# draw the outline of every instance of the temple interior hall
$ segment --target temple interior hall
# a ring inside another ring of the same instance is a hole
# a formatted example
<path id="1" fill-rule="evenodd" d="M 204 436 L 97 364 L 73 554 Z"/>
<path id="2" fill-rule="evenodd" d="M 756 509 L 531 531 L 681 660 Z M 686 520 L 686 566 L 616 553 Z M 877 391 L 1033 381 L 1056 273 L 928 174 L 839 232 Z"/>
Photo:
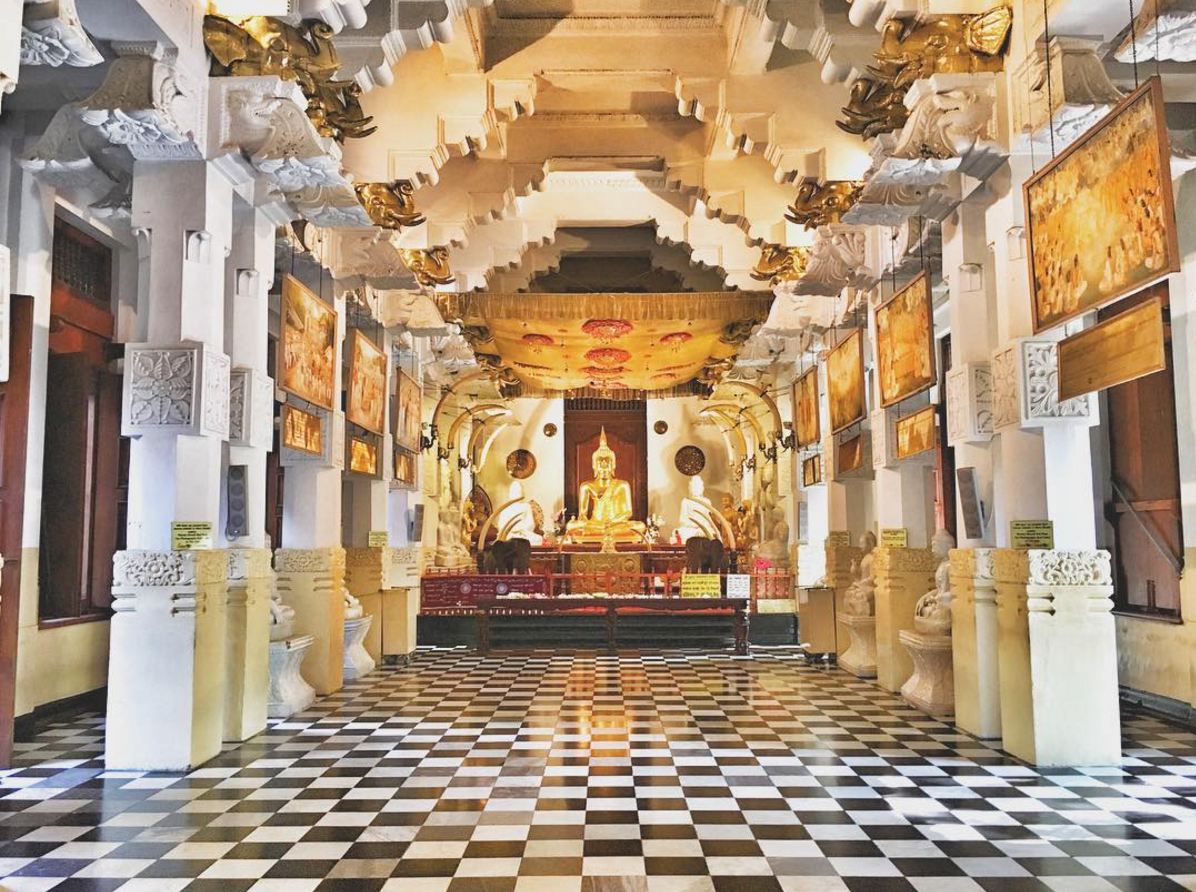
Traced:
<path id="1" fill-rule="evenodd" d="M 1196 0 L 0 0 L 0 892 L 1196 892 L 1196 584 L 1185 570 L 1196 536 Z"/>

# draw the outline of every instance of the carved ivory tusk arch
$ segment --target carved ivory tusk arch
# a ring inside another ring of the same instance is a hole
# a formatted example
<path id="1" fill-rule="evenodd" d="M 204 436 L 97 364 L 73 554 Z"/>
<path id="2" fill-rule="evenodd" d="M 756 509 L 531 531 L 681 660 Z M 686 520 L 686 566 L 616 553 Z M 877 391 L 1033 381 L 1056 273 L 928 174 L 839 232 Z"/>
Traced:
<path id="1" fill-rule="evenodd" d="M 448 450 L 451 455 L 455 449 L 457 435 L 463 423 L 478 413 L 487 412 L 512 412 L 509 408 L 496 403 L 473 406 L 467 409 L 455 419 L 444 442 L 444 448 Z"/>
<path id="2" fill-rule="evenodd" d="M 720 410 L 725 416 L 730 418 L 733 412 L 735 418 L 745 420 L 753 430 L 757 444 L 762 445 L 766 442 L 763 427 L 758 419 L 752 414 L 750 406 L 742 406 L 732 403 L 717 403 L 707 408 Z M 740 422 L 736 421 L 736 427 Z"/>
<path id="3" fill-rule="evenodd" d="M 506 508 L 518 503 L 528 501 L 527 497 L 522 497 L 515 499 L 511 499 L 503 503 L 496 508 L 486 520 L 479 531 L 478 540 L 477 538 L 479 551 L 485 547 L 486 537 L 494 521 Z M 500 539 L 502 534 L 510 530 L 500 530 Z"/>
<path id="4" fill-rule="evenodd" d="M 466 453 L 471 469 L 476 473 L 481 469 L 482 465 L 480 461 L 475 465 L 473 461 L 478 444 L 492 422 L 502 419 L 502 423 L 498 425 L 498 431 L 507 424 L 512 422 L 509 416 L 513 415 L 513 409 L 505 408 L 498 412 L 489 415 L 474 427 L 467 444 Z"/>
<path id="5" fill-rule="evenodd" d="M 437 403 L 431 416 L 430 427 L 433 433 L 437 432 L 440 416 L 448 399 L 456 393 L 459 388 L 466 384 L 484 377 L 493 377 L 494 373 L 488 370 L 483 370 L 468 374 L 454 381 L 443 393 Z"/>
<path id="6" fill-rule="evenodd" d="M 475 472 L 479 473 L 484 466 L 489 453 L 493 445 L 505 427 L 513 425 L 517 426 L 522 423 L 516 419 L 509 418 L 501 421 L 498 425 L 491 429 L 482 447 L 481 454 L 478 460 L 477 467 Z"/>
<path id="7" fill-rule="evenodd" d="M 718 386 L 736 386 L 748 393 L 755 395 L 763 402 L 768 409 L 773 419 L 774 425 L 774 439 L 779 440 L 783 439 L 784 433 L 783 423 L 779 409 L 776 403 L 763 388 L 745 381 L 734 379 L 722 381 Z"/>
<path id="8" fill-rule="evenodd" d="M 729 415 L 726 410 L 715 406 L 708 406 L 699 411 L 698 416 L 704 418 L 717 419 L 715 422 L 723 435 L 727 446 L 730 466 L 734 468 L 742 461 L 746 461 L 750 456 L 748 452 L 746 440 L 734 417 Z M 733 435 L 739 446 L 741 457 L 737 458 L 731 439 Z M 716 421 L 720 420 L 726 424 L 725 429 Z"/>

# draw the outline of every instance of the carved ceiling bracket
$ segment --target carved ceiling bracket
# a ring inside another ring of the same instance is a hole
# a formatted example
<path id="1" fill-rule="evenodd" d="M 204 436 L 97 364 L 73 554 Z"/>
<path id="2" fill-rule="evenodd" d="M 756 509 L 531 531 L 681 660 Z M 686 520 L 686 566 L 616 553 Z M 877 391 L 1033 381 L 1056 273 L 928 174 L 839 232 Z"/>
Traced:
<path id="1" fill-rule="evenodd" d="M 1129 63 L 1135 58 L 1140 62 L 1153 60 L 1157 57 L 1161 61 L 1189 62 L 1196 61 L 1196 0 L 1158 0 L 1152 3 L 1143 5 L 1132 29 L 1114 55 L 1118 62 Z"/>
<path id="2" fill-rule="evenodd" d="M 20 65 L 29 65 L 90 67 L 101 63 L 104 59 L 82 27 L 77 14 L 75 0 L 25 0 L 20 35 Z"/>
<path id="3" fill-rule="evenodd" d="M 1052 148 L 1057 153 L 1063 150 L 1107 114 L 1124 95 L 1111 81 L 1098 54 L 1098 41 L 1069 37 L 1053 37 L 1045 50 L 1041 44 L 1012 74 L 1016 100 L 1013 111 L 1014 132 L 1018 134 L 1014 149 L 1019 152 L 1032 152 L 1048 158 Z M 1048 90 L 1046 60 L 1048 51 L 1050 56 L 1051 83 Z M 1050 108 L 1050 97 L 1055 101 Z"/>

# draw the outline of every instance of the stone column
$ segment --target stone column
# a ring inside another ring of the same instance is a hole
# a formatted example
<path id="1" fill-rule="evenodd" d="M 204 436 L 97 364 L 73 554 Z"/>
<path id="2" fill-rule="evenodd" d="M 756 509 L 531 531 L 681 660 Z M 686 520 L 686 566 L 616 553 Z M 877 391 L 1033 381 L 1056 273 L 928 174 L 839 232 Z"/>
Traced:
<path id="1" fill-rule="evenodd" d="M 110 770 L 186 771 L 219 754 L 224 730 L 224 689 L 220 679 L 226 667 L 224 614 L 228 568 L 226 555 L 220 551 L 157 551 L 131 550 L 118 553 L 114 561 L 113 607 L 105 751 L 105 766 Z"/>
<path id="2" fill-rule="evenodd" d="M 1008 753 L 1033 765 L 1056 767 L 1119 765 L 1122 757 L 1115 633 L 1112 612 L 1111 558 L 1109 552 L 1093 550 L 1032 550 L 996 549 L 994 563 L 1000 631 L 999 658 L 1002 746 Z"/>
<path id="3" fill-rule="evenodd" d="M 995 582 L 993 576 L 993 548 L 952 549 L 951 565 L 953 656 L 955 695 L 955 723 L 961 729 L 982 739 L 993 739 L 1001 736 L 1000 688 L 998 651 L 999 637 Z"/>
<path id="4" fill-rule="evenodd" d="M 844 607 L 844 599 L 848 589 L 854 580 L 853 567 L 860 559 L 863 553 L 861 548 L 854 546 L 839 546 L 829 545 L 825 547 L 826 561 L 826 585 L 833 589 L 836 632 L 836 653 L 841 654 L 845 653 L 849 645 L 849 634 L 842 624 L 847 613 Z"/>
<path id="5" fill-rule="evenodd" d="M 265 548 L 237 548 L 228 550 L 227 608 L 225 612 L 226 669 L 224 719 L 224 739 L 230 741 L 246 740 L 265 730 L 269 684 L 268 653 L 270 627 L 269 598 L 272 575 L 270 550 Z"/>
<path id="6" fill-rule="evenodd" d="M 401 548 L 390 549 L 389 569 L 390 573 L 386 587 L 382 593 L 382 652 L 387 661 L 406 665 L 417 645 L 417 618 L 420 600 L 421 551 L 417 543 Z"/>
<path id="7" fill-rule="evenodd" d="M 343 686 L 343 669 L 345 609 L 343 591 L 346 570 L 344 549 L 339 547 L 319 548 L 284 548 L 276 550 L 274 558 L 278 589 L 283 601 L 295 609 L 295 634 L 300 637 L 310 635 L 316 640 L 303 663 L 303 676 L 321 696 L 336 692 Z"/>
<path id="8" fill-rule="evenodd" d="M 898 692 L 914 670 L 910 655 L 900 641 L 900 631 L 913 628 L 915 605 L 921 596 L 935 587 L 934 576 L 938 561 L 928 548 L 877 547 L 873 552 L 876 605 L 877 679 L 881 687 L 892 692 Z"/>

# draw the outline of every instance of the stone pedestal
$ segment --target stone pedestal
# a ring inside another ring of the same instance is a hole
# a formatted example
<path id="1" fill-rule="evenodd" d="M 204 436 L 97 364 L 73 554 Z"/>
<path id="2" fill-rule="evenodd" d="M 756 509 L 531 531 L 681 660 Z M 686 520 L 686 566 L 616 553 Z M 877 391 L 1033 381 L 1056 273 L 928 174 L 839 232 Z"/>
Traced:
<path id="1" fill-rule="evenodd" d="M 382 592 L 390 573 L 390 556 L 392 549 L 383 547 L 346 549 L 346 586 L 351 594 L 361 602 L 365 616 L 381 617 Z M 374 663 L 381 661 L 382 655 L 383 622 L 375 621 L 370 625 L 364 641 L 364 648 Z"/>
<path id="2" fill-rule="evenodd" d="M 1111 598 L 1113 591 L 1109 552 L 1091 550 L 1032 550 L 996 549 L 994 565 L 1000 633 L 999 646 L 1002 746 L 1008 753 L 1033 765 L 1056 767 L 1119 765 L 1122 758 L 1115 634 Z"/>
<path id="3" fill-rule="evenodd" d="M 339 690 L 343 683 L 344 609 L 343 589 L 345 573 L 345 551 L 341 547 L 301 549 L 283 548 L 275 552 L 276 585 L 282 600 L 296 610 L 295 630 L 298 635 L 311 635 L 315 640 L 305 662 L 305 677 L 319 695 L 323 696 Z"/>
<path id="4" fill-rule="evenodd" d="M 839 667 L 860 678 L 875 678 L 877 674 L 877 643 L 876 634 L 877 624 L 875 616 L 857 616 L 843 613 L 839 618 L 848 634 L 849 643 L 838 659 Z"/>
<path id="5" fill-rule="evenodd" d="M 803 587 L 798 590 L 797 605 L 800 641 L 808 646 L 808 652 L 819 654 L 837 653 L 835 627 L 834 590 L 826 587 Z"/>
<path id="6" fill-rule="evenodd" d="M 204 551 L 123 551 L 115 555 L 105 750 L 105 766 L 110 770 L 188 771 L 220 753 L 224 730 L 224 685 L 228 556 L 223 550 Z"/>
<path id="7" fill-rule="evenodd" d="M 420 590 L 418 585 L 414 587 L 389 589 L 382 594 L 382 650 L 385 657 L 401 663 L 407 662 L 417 646 L 417 618 L 420 600 Z"/>
<path id="8" fill-rule="evenodd" d="M 306 682 L 301 673 L 302 664 L 308 652 L 317 641 L 313 636 L 305 635 L 278 641 L 269 641 L 269 675 L 268 714 L 270 718 L 287 718 L 305 709 L 313 703 L 317 692 Z"/>
<path id="9" fill-rule="evenodd" d="M 372 625 L 373 616 L 368 614 L 360 617 L 345 620 L 344 630 L 343 677 L 345 682 L 356 680 L 372 672 L 376 666 L 376 662 L 366 650 L 364 643 Z"/>
<path id="10" fill-rule="evenodd" d="M 877 680 L 882 688 L 897 693 L 913 672 L 913 659 L 900 640 L 901 630 L 913 629 L 915 607 L 921 596 L 935 587 L 935 573 L 939 560 L 929 549 L 911 548 L 877 547 L 872 554 L 876 596 L 876 650 Z"/>
<path id="11" fill-rule="evenodd" d="M 952 636 L 924 634 L 913 630 L 902 630 L 899 634 L 900 643 L 906 648 L 913 662 L 913 673 L 901 688 L 902 700 L 936 718 L 944 718 L 952 715 L 954 708 L 954 692 L 952 658 Z"/>
<path id="12" fill-rule="evenodd" d="M 224 741 L 243 741 L 261 732 L 266 726 L 269 679 L 268 651 L 270 618 L 269 603 L 269 587 L 272 574 L 270 549 L 233 549 L 228 551 L 228 583 L 226 621 L 226 659 L 224 715 Z"/>
<path id="13" fill-rule="evenodd" d="M 993 739 L 1001 737 L 1001 713 L 998 647 L 999 633 L 993 563 L 994 548 L 953 549 L 950 556 L 951 566 L 953 661 L 955 693 L 954 723 L 962 730 L 982 739 Z"/>
<path id="14" fill-rule="evenodd" d="M 833 590 L 833 604 L 835 619 L 835 653 L 843 654 L 849 646 L 850 638 L 844 620 L 846 613 L 844 606 L 844 598 L 854 579 L 851 567 L 864 555 L 862 549 L 854 546 L 829 546 L 825 547 L 826 561 L 826 576 L 827 586 Z"/>

